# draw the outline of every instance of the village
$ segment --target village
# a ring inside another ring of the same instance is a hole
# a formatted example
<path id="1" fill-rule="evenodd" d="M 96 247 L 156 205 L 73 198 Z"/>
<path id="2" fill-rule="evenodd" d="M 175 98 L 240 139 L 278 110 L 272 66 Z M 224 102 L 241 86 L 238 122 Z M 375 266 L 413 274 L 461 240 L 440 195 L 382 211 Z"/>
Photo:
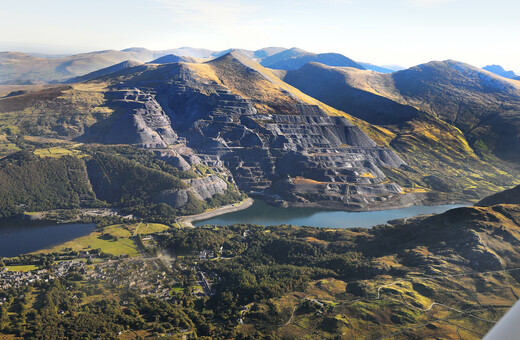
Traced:
<path id="1" fill-rule="evenodd" d="M 80 252 L 72 260 L 68 255 L 66 260 L 61 260 L 59 256 L 57 261 L 48 268 L 41 268 L 29 265 L 15 266 L 7 266 L 0 270 L 0 290 L 5 290 L 11 288 L 18 288 L 41 282 L 47 282 L 73 274 L 80 275 L 85 282 L 97 283 L 115 286 L 138 292 L 140 296 L 152 296 L 167 301 L 175 300 L 174 293 L 192 294 L 198 298 L 215 294 L 213 284 L 220 279 L 213 273 L 206 273 L 200 270 L 198 262 L 211 260 L 215 257 L 212 251 L 204 250 L 198 254 L 191 256 L 183 256 L 180 262 L 176 257 L 166 256 L 151 257 L 147 255 L 132 257 L 121 256 L 116 258 L 102 258 L 97 253 Z M 29 270 L 20 270 L 20 268 L 33 268 Z"/>

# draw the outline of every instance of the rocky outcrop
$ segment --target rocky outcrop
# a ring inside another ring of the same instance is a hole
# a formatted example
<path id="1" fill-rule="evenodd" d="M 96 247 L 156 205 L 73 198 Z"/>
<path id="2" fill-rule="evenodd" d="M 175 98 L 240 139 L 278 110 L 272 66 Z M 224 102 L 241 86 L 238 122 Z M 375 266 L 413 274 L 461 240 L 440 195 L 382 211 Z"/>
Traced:
<path id="1" fill-rule="evenodd" d="M 124 89 L 111 92 L 112 100 L 113 105 L 119 107 L 119 110 L 123 112 L 114 123 L 103 139 L 104 143 L 117 144 L 121 143 L 128 144 L 133 144 L 147 148 L 165 148 L 169 145 L 175 143 L 177 139 L 177 134 L 173 131 L 169 117 L 165 114 L 155 97 L 155 93 L 151 91 L 143 91 L 139 89 Z"/>
<path id="2" fill-rule="evenodd" d="M 178 144 L 167 149 L 159 149 L 154 151 L 158 158 L 164 160 L 164 161 L 182 171 L 187 171 L 191 169 L 195 165 L 201 164 L 201 160 L 193 150 L 194 149 L 189 148 L 182 144 Z"/>
<path id="3" fill-rule="evenodd" d="M 381 167 L 399 167 L 406 163 L 392 151 L 378 145 L 357 126 L 340 113 L 332 112 L 314 100 L 304 97 L 261 66 L 235 52 L 231 53 L 207 64 L 150 64 L 133 77 L 121 72 L 111 91 L 113 105 L 117 105 L 122 112 L 103 141 L 110 143 L 130 143 L 154 150 L 159 157 L 184 172 L 201 160 L 211 167 L 223 167 L 231 172 L 234 182 L 244 191 L 275 195 L 292 202 L 340 202 L 344 208 L 368 208 L 402 194 L 401 187 L 387 182 Z M 221 182 L 203 183 L 201 191 L 193 188 L 193 193 L 204 199 L 226 189 Z M 171 202 L 176 207 L 187 199 L 185 194 L 166 193 L 158 200 Z M 176 147 L 184 144 L 197 153 L 180 152 Z M 280 196 L 281 187 L 289 190 Z"/>
<path id="4" fill-rule="evenodd" d="M 217 194 L 223 194 L 226 190 L 228 186 L 224 180 L 214 174 L 206 177 L 188 180 L 185 183 L 189 185 L 189 189 L 179 190 L 165 190 L 159 194 L 155 201 L 158 203 L 165 203 L 175 208 L 180 208 L 188 202 L 189 198 L 188 191 L 192 192 L 199 200 L 205 200 L 214 196 Z"/>

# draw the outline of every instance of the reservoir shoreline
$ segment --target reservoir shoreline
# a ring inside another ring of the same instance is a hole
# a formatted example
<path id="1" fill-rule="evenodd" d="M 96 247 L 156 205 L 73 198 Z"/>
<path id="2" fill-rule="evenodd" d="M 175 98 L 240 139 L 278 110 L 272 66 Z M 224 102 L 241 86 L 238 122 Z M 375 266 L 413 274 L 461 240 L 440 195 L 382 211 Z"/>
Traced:
<path id="1" fill-rule="evenodd" d="M 255 199 L 249 198 L 242 202 L 233 204 L 218 208 L 214 210 L 208 211 L 200 214 L 194 215 L 185 216 L 179 219 L 178 222 L 181 226 L 193 228 L 196 227 L 191 223 L 197 221 L 204 220 L 222 215 L 229 213 L 235 212 L 246 209 L 252 206 Z"/>

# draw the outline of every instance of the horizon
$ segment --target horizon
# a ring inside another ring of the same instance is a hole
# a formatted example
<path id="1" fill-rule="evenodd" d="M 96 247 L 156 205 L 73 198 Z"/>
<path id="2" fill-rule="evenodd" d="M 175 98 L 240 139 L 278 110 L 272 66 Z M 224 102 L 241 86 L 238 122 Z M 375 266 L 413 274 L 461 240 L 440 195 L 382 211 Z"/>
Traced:
<path id="1" fill-rule="evenodd" d="M 520 74 L 520 46 L 513 43 L 520 34 L 520 28 L 515 17 L 520 11 L 520 3 L 508 0 L 499 1 L 490 6 L 486 1 L 452 0 L 398 0 L 391 3 L 376 0 L 369 3 L 353 0 L 288 1 L 283 3 L 253 1 L 225 0 L 216 4 L 206 0 L 195 0 L 188 3 L 178 0 L 114 0 L 109 3 L 95 0 L 86 5 L 57 0 L 53 0 L 43 3 L 26 4 L 9 1 L 0 11 L 5 19 L 0 24 L 1 32 L 10 32 L 0 37 L 0 50 L 27 53 L 56 54 L 76 54 L 110 49 L 119 51 L 133 45 L 157 51 L 187 46 L 218 51 L 233 48 L 255 50 L 268 46 L 294 46 L 315 53 L 333 52 L 342 54 L 354 60 L 379 65 L 400 65 L 407 67 L 435 60 L 453 59 L 479 67 L 496 64 Z"/>
<path id="2" fill-rule="evenodd" d="M 140 46 L 132 46 L 124 48 L 120 50 L 115 49 L 93 50 L 87 50 L 83 51 L 79 50 L 75 52 L 71 51 L 67 53 L 63 50 L 58 50 L 46 49 L 36 50 L 20 48 L 19 50 L 8 50 L 10 49 L 3 50 L 1 49 L 3 42 L 0 41 L 0 53 L 22 53 L 42 58 L 57 58 L 75 55 L 99 52 L 112 50 L 115 51 L 122 51 L 130 49 L 137 49 L 142 48 L 151 51 L 164 51 L 176 49 L 190 48 L 195 49 L 206 49 L 203 47 L 185 46 L 168 48 L 159 50 L 151 49 Z M 512 71 L 519 75 L 520 75 L 520 70 L 510 69 L 499 64 L 474 65 L 464 61 L 451 58 L 440 60 L 429 60 L 415 64 L 408 65 L 392 63 L 379 64 L 364 60 L 354 60 L 355 62 L 372 64 L 372 65 L 389 68 L 395 67 L 396 68 L 406 69 L 431 62 L 453 60 L 471 65 L 480 68 L 497 65 L 502 67 L 506 71 Z M 238 47 L 231 47 L 223 49 L 209 50 L 212 52 L 221 52 L 229 50 L 248 50 Z M 300 48 L 296 46 L 290 47 L 277 46 L 271 45 L 273 46 L 267 46 L 257 49 L 251 51 L 259 50 L 265 48 L 272 48 L 274 47 L 287 49 Z M 334 51 L 329 51 L 327 52 L 318 52 L 321 53 L 339 53 Z M 319 53 L 312 51 L 305 51 L 312 53 Z"/>

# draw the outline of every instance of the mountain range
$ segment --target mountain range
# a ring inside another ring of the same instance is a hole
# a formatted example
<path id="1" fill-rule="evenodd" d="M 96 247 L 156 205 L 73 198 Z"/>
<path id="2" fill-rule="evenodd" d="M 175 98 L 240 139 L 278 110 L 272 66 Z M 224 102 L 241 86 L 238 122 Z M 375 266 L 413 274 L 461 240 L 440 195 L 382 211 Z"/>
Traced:
<path id="1" fill-rule="evenodd" d="M 5 142 L 2 153 L 9 154 L 24 146 L 15 136 L 64 140 L 82 145 L 133 145 L 155 152 L 158 158 L 183 171 L 192 171 L 202 164 L 225 175 L 227 181 L 252 195 L 260 195 L 276 204 L 298 206 L 317 206 L 352 210 L 381 209 L 421 203 L 437 203 L 458 200 L 475 200 L 518 183 L 520 84 L 476 67 L 452 60 L 431 62 L 391 73 L 375 72 L 339 54 L 313 54 L 296 48 L 286 49 L 273 47 L 255 51 L 235 50 L 217 52 L 187 48 L 156 52 L 135 48 L 119 51 L 105 51 L 64 58 L 39 59 L 14 53 L 5 54 L 17 60 L 26 60 L 18 64 L 19 69 L 27 68 L 26 62 L 46 62 L 45 67 L 31 69 L 24 76 L 43 79 L 50 67 L 59 66 L 61 80 L 69 83 L 40 86 L 4 86 L 15 90 L 0 100 L 0 135 Z M 188 202 L 187 195 L 171 191 L 154 194 L 154 202 L 166 203 L 178 209 Z M 221 184 L 219 189 L 196 197 L 206 199 L 225 192 Z M 133 59 L 103 68 L 98 67 L 124 58 Z M 15 71 L 4 79 L 23 79 Z M 93 72 L 76 77 L 69 77 L 87 70 Z"/>
<path id="2" fill-rule="evenodd" d="M 65 56 L 49 56 L 34 54 L 28 54 L 16 52 L 0 52 L 0 84 L 9 85 L 24 85 L 70 81 L 75 78 L 127 61 L 163 63 L 184 61 L 189 62 L 202 62 L 216 58 L 232 51 L 239 51 L 250 59 L 270 68 L 287 70 L 297 69 L 309 62 L 318 62 L 333 66 L 355 67 L 361 69 L 368 69 L 383 72 L 393 72 L 396 68 L 382 67 L 366 63 L 358 63 L 338 53 L 326 53 L 318 54 L 309 52 L 296 48 L 269 47 L 257 50 L 231 49 L 220 51 L 214 51 L 203 49 L 184 47 L 175 49 L 156 51 L 148 50 L 144 48 L 130 48 L 119 51 L 109 50 Z"/>

